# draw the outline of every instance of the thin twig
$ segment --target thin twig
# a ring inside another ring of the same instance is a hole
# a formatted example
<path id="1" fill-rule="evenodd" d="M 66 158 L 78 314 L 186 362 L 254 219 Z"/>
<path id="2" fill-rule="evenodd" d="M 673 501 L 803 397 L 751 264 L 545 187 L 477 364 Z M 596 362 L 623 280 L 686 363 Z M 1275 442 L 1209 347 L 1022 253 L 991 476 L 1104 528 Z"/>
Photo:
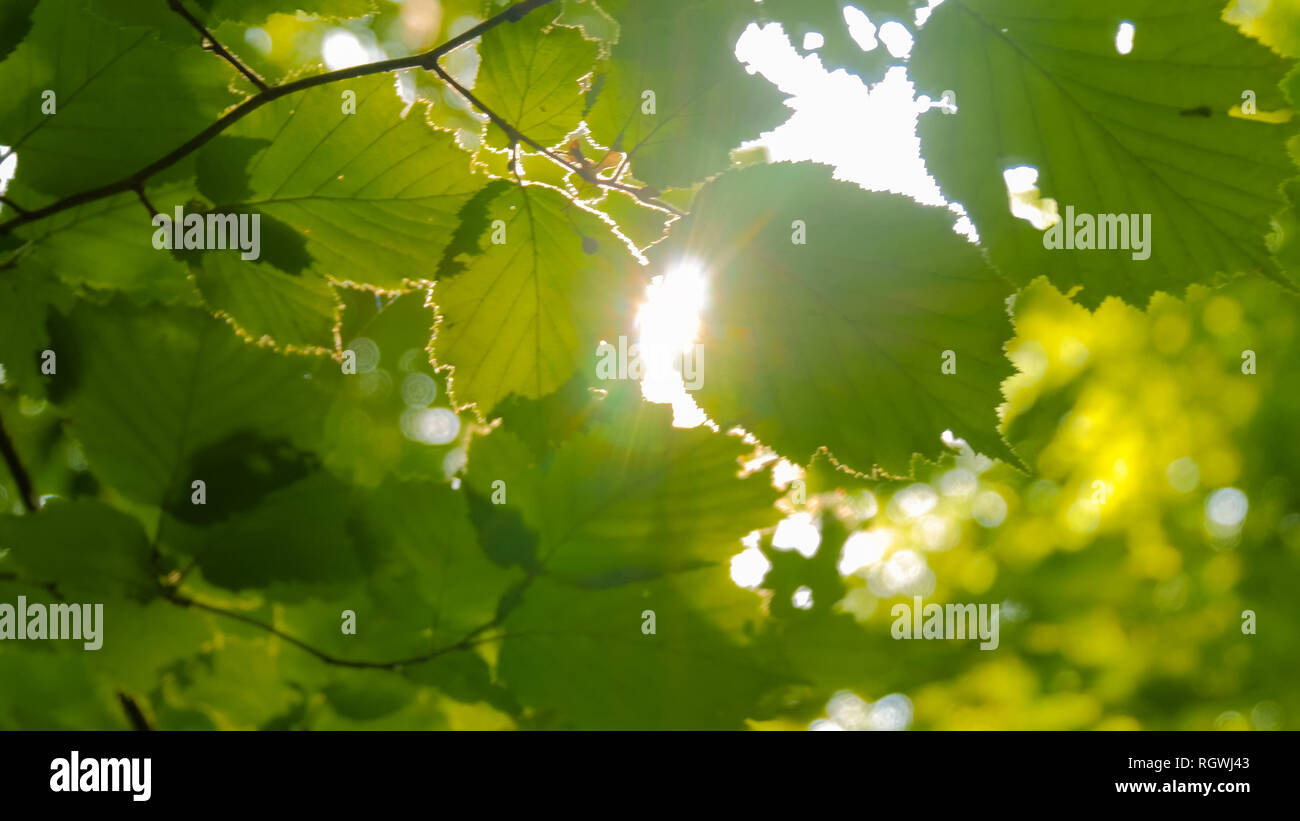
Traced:
<path id="1" fill-rule="evenodd" d="M 0 234 L 10 233 L 13 229 L 45 218 L 74 207 L 140 188 L 153 175 L 170 167 L 200 148 L 253 111 L 277 99 L 311 88 L 349 79 L 419 67 L 433 71 L 501 128 L 512 140 L 525 143 L 562 167 L 581 175 L 583 170 L 520 132 L 490 109 L 441 67 L 439 60 L 504 22 L 516 22 L 534 9 L 550 4 L 556 0 L 524 0 L 471 28 L 424 54 L 379 61 L 308 77 L 277 86 L 260 85 L 261 91 L 233 108 L 194 137 L 157 161 L 118 181 L 72 195 L 39 209 L 28 211 L 15 208 L 19 215 L 0 225 Z M 648 190 L 610 180 L 592 178 L 595 185 L 629 194 L 646 205 L 677 216 L 684 216 L 685 212 L 657 198 Z M 177 6 L 179 0 L 168 0 Z"/>
<path id="2" fill-rule="evenodd" d="M 302 78 L 282 85 L 274 86 L 248 98 L 173 151 L 132 174 L 115 182 L 65 197 L 44 207 L 21 214 L 0 225 L 0 234 L 10 233 L 13 229 L 48 217 L 74 207 L 131 191 L 155 174 L 170 167 L 203 146 L 255 110 L 275 100 L 311 88 L 349 79 L 425 66 L 463 46 L 500 24 L 515 21 L 531 11 L 556 0 L 524 0 L 460 34 L 426 53 L 380 61 Z"/>
<path id="3" fill-rule="evenodd" d="M 2 418 L 0 421 L 0 451 L 19 491 L 19 496 L 28 512 L 35 512 L 39 507 L 37 494 L 31 479 L 19 456 L 15 447 L 4 427 Z"/>
<path id="4" fill-rule="evenodd" d="M 455 651 L 466 650 L 480 643 L 479 636 L 499 623 L 496 618 L 472 630 L 456 642 L 421 655 L 392 661 L 366 661 L 341 658 L 325 652 L 271 625 L 238 612 L 212 605 L 186 596 L 172 589 L 164 588 L 163 595 L 166 600 L 179 606 L 194 608 L 235 620 L 262 630 L 294 646 L 327 664 L 351 668 L 399 670 L 403 667 L 426 662 Z"/>
<path id="5" fill-rule="evenodd" d="M 498 126 L 512 143 L 523 143 L 544 155 L 555 163 L 576 173 L 594 185 L 627 193 L 646 204 L 679 217 L 686 216 L 684 212 L 671 205 L 655 198 L 642 189 L 612 180 L 604 180 L 592 175 L 585 175 L 582 168 L 566 161 L 552 151 L 521 132 L 497 114 L 466 88 L 441 66 L 439 60 L 434 58 L 426 67 L 432 70 L 466 100 L 488 117 L 491 122 Z"/>
<path id="6" fill-rule="evenodd" d="M 261 78 L 237 57 L 226 49 L 204 25 L 187 11 L 178 0 L 168 0 L 169 7 L 183 18 L 200 33 L 202 46 L 228 62 L 261 91 L 266 91 L 269 87 Z"/>
<path id="7" fill-rule="evenodd" d="M 134 190 L 138 198 L 147 210 L 151 218 L 159 213 L 149 200 L 145 192 L 144 185 L 140 184 Z"/>
<path id="8" fill-rule="evenodd" d="M 137 731 L 149 731 L 153 729 L 137 703 L 129 694 L 119 690 L 116 694 L 121 705 L 133 729 Z"/>
<path id="9" fill-rule="evenodd" d="M 20 206 L 11 199 L 5 196 L 0 196 L 0 203 L 12 209 L 20 215 L 28 213 L 26 209 Z"/>

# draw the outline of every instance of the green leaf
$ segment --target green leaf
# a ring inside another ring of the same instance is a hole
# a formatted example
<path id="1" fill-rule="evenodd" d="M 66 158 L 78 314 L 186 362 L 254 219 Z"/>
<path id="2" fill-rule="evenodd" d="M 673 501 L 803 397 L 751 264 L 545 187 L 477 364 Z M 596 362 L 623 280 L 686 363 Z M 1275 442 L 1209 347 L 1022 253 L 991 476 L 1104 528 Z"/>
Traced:
<path id="1" fill-rule="evenodd" d="M 251 182 L 248 167 L 253 158 L 270 144 L 268 140 L 221 135 L 215 138 L 195 153 L 196 182 L 199 193 L 213 203 L 230 202 L 247 197 L 251 192 Z"/>
<path id="2" fill-rule="evenodd" d="M 524 704 L 535 708 L 555 726 L 594 729 L 738 729 L 756 712 L 762 695 L 785 679 L 761 664 L 750 650 L 747 636 L 760 623 L 759 596 L 732 584 L 724 568 L 710 568 L 608 590 L 578 592 L 542 579 L 535 582 L 508 621 L 499 660 L 500 674 Z M 643 633 L 647 611 L 654 611 L 654 634 Z"/>
<path id="3" fill-rule="evenodd" d="M 381 551 L 392 568 L 391 574 L 414 579 L 416 589 L 429 604 L 425 626 L 431 628 L 434 643 L 447 646 L 494 618 L 501 595 L 523 576 L 521 571 L 499 567 L 477 546 L 464 493 L 452 490 L 446 483 L 388 482 L 372 494 L 362 514 L 367 541 L 375 552 Z"/>
<path id="4" fill-rule="evenodd" d="M 48 347 L 49 338 L 46 326 L 47 315 L 51 305 L 65 310 L 70 307 L 71 297 L 56 281 L 41 276 L 24 264 L 0 277 L 0 365 L 4 370 L 3 383 L 16 385 L 24 394 L 35 397 L 44 395 L 46 378 L 40 371 L 41 355 Z"/>
<path id="5" fill-rule="evenodd" d="M 396 289 L 409 280 L 433 279 L 444 248 L 454 235 L 456 214 L 485 181 L 471 173 L 470 156 L 457 146 L 451 134 L 434 130 L 424 120 L 425 105 L 417 105 L 405 114 L 391 77 L 379 75 L 313 88 L 257 109 L 231 130 L 230 135 L 269 143 L 247 163 L 249 193 L 235 201 L 215 202 L 216 211 L 258 210 L 288 225 L 303 236 L 316 273 L 336 280 Z M 344 94 L 355 93 L 356 113 L 344 113 Z M 210 159 L 220 168 L 239 164 L 239 157 Z M 243 147 L 232 141 L 224 151 L 243 151 Z"/>
<path id="6" fill-rule="evenodd" d="M 13 0 L 0 10 L 0 61 L 4 60 L 13 49 L 20 43 L 30 30 L 31 26 L 31 13 L 37 4 L 38 0 Z"/>
<path id="7" fill-rule="evenodd" d="M 686 430 L 671 428 L 671 408 L 642 402 L 634 386 L 614 389 L 588 430 L 563 444 L 550 465 L 535 467 L 526 458 L 527 451 L 518 443 L 483 464 L 471 459 L 470 483 L 480 494 L 489 495 L 491 481 L 504 480 L 507 504 L 519 507 L 527 523 L 538 533 L 540 563 L 548 575 L 585 588 L 615 586 L 705 564 L 724 564 L 741 549 L 739 540 L 750 531 L 777 524 L 776 493 L 765 472 L 740 480 L 740 458 L 752 449 L 736 437 L 719 434 L 702 427 Z M 500 457 L 513 453 L 514 461 Z"/>
<path id="8" fill-rule="evenodd" d="M 199 611 L 179 607 L 165 600 L 156 599 L 145 604 L 118 598 L 108 598 L 104 603 L 105 625 L 103 647 L 88 655 L 93 669 L 120 689 L 130 692 L 146 693 L 156 686 L 164 671 L 199 654 L 203 645 L 214 640 L 219 632 L 214 626 L 215 616 Z"/>
<path id="9" fill-rule="evenodd" d="M 152 241 L 155 231 L 148 211 L 135 194 L 121 194 L 60 212 L 44 220 L 18 229 L 19 235 L 30 243 L 21 258 L 21 264 L 38 273 L 59 278 L 70 285 L 100 290 L 124 291 L 141 300 L 197 303 L 198 295 L 182 261 L 170 251 L 155 248 Z M 150 197 L 153 204 L 164 211 L 182 195 L 179 186 L 168 184 Z"/>
<path id="10" fill-rule="evenodd" d="M 266 618 L 280 629 L 337 658 L 369 663 L 391 663 L 425 657 L 449 648 L 495 620 L 500 599 L 522 576 L 521 570 L 498 567 L 477 546 L 464 495 L 443 483 L 390 481 L 372 491 L 351 491 L 321 475 L 267 497 L 265 503 L 203 533 L 199 556 L 204 578 L 230 590 L 269 587 Z M 343 612 L 355 615 L 355 633 L 341 631 Z M 439 684 L 434 677 L 421 677 L 424 683 Z M 308 668 L 316 662 L 303 658 Z"/>
<path id="11" fill-rule="evenodd" d="M 597 4 L 596 0 L 561 0 L 560 13 L 554 21 L 556 25 L 574 28 L 582 32 L 584 37 L 603 43 L 617 42 L 619 31 L 617 22 Z"/>
<path id="12" fill-rule="evenodd" d="M 262 22 L 274 14 L 294 15 L 298 11 L 326 19 L 345 19 L 361 17 L 375 12 L 375 0 L 311 0 L 310 4 L 307 0 L 197 0 L 197 4 L 205 9 L 212 19 L 254 24 Z"/>
<path id="13" fill-rule="evenodd" d="M 324 692 L 331 707 L 343 717 L 361 721 L 370 721 L 393 713 L 409 704 L 415 696 L 417 688 L 403 678 L 378 670 L 348 670 L 339 672 L 337 679 L 325 687 Z"/>
<path id="14" fill-rule="evenodd" d="M 201 265 L 195 271 L 195 282 L 206 304 L 215 311 L 228 316 L 236 326 L 253 338 L 266 338 L 280 345 L 298 347 L 334 348 L 333 333 L 338 306 L 334 290 L 326 279 L 311 272 L 296 275 L 287 274 L 268 263 L 248 262 L 233 254 L 217 252 L 203 254 Z"/>
<path id="15" fill-rule="evenodd" d="M 1291 127 L 1238 117 L 1244 89 L 1256 91 L 1260 112 L 1285 106 L 1276 88 L 1288 63 L 1219 19 L 1224 4 L 1215 0 L 1180 3 L 1175 14 L 1165 6 L 1110 0 L 1068 0 L 1042 8 L 1010 0 L 954 0 L 937 8 L 921 33 L 908 67 L 918 87 L 936 99 L 945 88 L 956 93 L 957 114 L 930 112 L 919 123 L 923 154 L 946 196 L 965 205 L 996 266 L 1019 286 L 1044 273 L 1061 290 L 1084 286 L 1078 298 L 1091 308 L 1113 294 L 1140 306 L 1158 289 L 1180 296 L 1190 283 L 1207 283 L 1242 272 L 1269 272 L 1272 267 L 1264 241 L 1271 216 L 1283 205 L 1277 183 L 1292 172 L 1283 146 Z M 1040 195 L 1055 201 L 1059 214 L 1150 214 L 1149 259 L 1134 259 L 1131 250 L 1046 250 L 1043 232 L 1010 213 L 1002 172 L 1020 164 L 1037 168 Z M 1117 26 L 1126 19 L 1136 27 L 1131 54 L 1118 54 L 1115 43 Z"/>
<path id="16" fill-rule="evenodd" d="M 51 195 L 63 195 L 109 183 L 147 165 L 198 133 L 235 100 L 228 88 L 230 68 L 200 48 L 186 48 L 160 40 L 156 30 L 124 26 L 108 26 L 90 14 L 86 0 L 45 0 L 33 11 L 31 32 L 0 67 L 0 86 L 9 90 L 0 100 L 0 142 L 20 155 L 19 175 L 26 185 Z M 46 91 L 54 92 L 54 113 L 43 112 Z M 162 3 L 156 3 L 156 15 L 171 15 Z"/>
<path id="17" fill-rule="evenodd" d="M 435 314 L 424 290 L 393 297 L 352 289 L 340 289 L 345 304 L 340 335 L 346 352 L 355 353 L 357 373 L 345 374 L 334 362 L 324 366 L 319 383 L 333 394 L 326 418 L 324 453 L 329 468 L 356 484 L 373 488 L 390 476 L 412 479 L 443 479 L 467 435 L 468 420 L 454 415 L 445 382 L 434 372 L 428 349 Z"/>
<path id="18" fill-rule="evenodd" d="M 596 142 L 627 152 L 634 176 L 659 188 L 688 186 L 729 165 L 731 150 L 780 124 L 788 114 L 779 91 L 761 77 L 750 75 L 733 54 L 737 39 L 758 12 L 751 0 L 662 0 L 656 3 L 630 2 L 616 16 L 621 32 L 602 77 L 600 90 L 586 119 Z"/>
<path id="19" fill-rule="evenodd" d="M 105 682 L 93 675 L 88 653 L 61 654 L 6 647 L 0 655 L 0 673 L 8 684 L 0 690 L 0 727 L 9 730 L 127 730 L 128 726 L 112 691 Z"/>
<path id="20" fill-rule="evenodd" d="M 193 309 L 131 308 L 119 301 L 99 309 L 80 306 L 58 329 L 52 344 L 60 360 L 50 393 L 70 412 L 72 429 L 79 438 L 96 473 L 122 493 L 140 502 L 159 504 L 179 494 L 188 497 L 192 481 L 213 479 L 189 474 L 193 455 L 243 429 L 302 443 L 316 443 L 320 434 L 320 400 L 306 375 L 312 365 L 308 359 L 281 357 L 239 339 L 224 323 Z"/>
<path id="21" fill-rule="evenodd" d="M 563 194 L 542 185 L 516 185 L 499 195 L 489 207 L 487 248 L 466 263 L 464 272 L 437 284 L 434 296 L 440 316 L 435 345 L 439 366 L 452 366 L 451 386 L 459 405 L 477 404 L 480 413 L 487 414 L 511 393 L 532 399 L 547 395 L 563 385 L 592 351 L 591 368 L 602 334 L 615 332 L 631 318 L 630 302 L 643 283 L 626 247 L 599 218 L 573 204 Z"/>
<path id="22" fill-rule="evenodd" d="M 618 190 L 607 190 L 604 196 L 596 205 L 601 211 L 614 220 L 620 233 L 624 236 L 639 250 L 643 251 L 663 238 L 667 231 L 671 215 L 661 210 L 644 205 L 631 195 Z"/>
<path id="23" fill-rule="evenodd" d="M 200 662 L 187 666 L 187 676 L 168 692 L 170 708 L 196 710 L 203 715 L 218 729 L 255 729 L 288 710 L 301 697 L 284 681 L 289 658 L 277 640 L 261 637 L 224 636 L 216 646 L 200 657 Z"/>
<path id="24" fill-rule="evenodd" d="M 693 213 L 675 226 L 668 240 L 655 248 L 653 258 L 659 265 L 700 265 L 710 294 L 702 322 L 703 378 L 697 401 L 723 427 L 737 424 L 794 461 L 805 463 L 823 446 L 849 467 L 869 473 L 874 465 L 893 475 L 907 473 L 913 453 L 939 453 L 941 432 L 949 430 L 986 454 L 1015 459 L 996 431 L 1000 381 L 1014 372 L 1001 347 L 1013 333 L 1004 303 L 1008 288 L 986 265 L 977 249 L 954 232 L 951 213 L 830 179 L 830 169 L 812 164 L 777 164 L 728 172 L 699 193 Z M 955 374 L 941 371 L 948 351 L 955 355 Z"/>
<path id="25" fill-rule="evenodd" d="M 37 514 L 22 516 L 0 516 L 0 552 L 8 552 L 4 563 L 16 568 L 23 581 L 40 584 L 55 584 L 61 594 L 73 601 L 81 600 L 94 601 L 107 594 L 124 592 L 141 600 L 155 594 L 156 585 L 149 561 L 149 543 L 139 523 L 126 514 L 95 501 L 68 501 L 56 499 L 48 501 Z"/>
<path id="26" fill-rule="evenodd" d="M 485 34 L 478 48 L 482 61 L 474 87 L 475 95 L 512 126 L 545 147 L 557 143 L 578 125 L 585 107 L 580 80 L 591 72 L 596 58 L 597 46 L 583 37 L 577 30 L 551 26 L 545 11 L 539 11 L 511 24 L 497 26 Z M 510 145 L 510 137 L 494 124 L 488 126 L 487 143 L 501 149 Z"/>
<path id="27" fill-rule="evenodd" d="M 256 506 L 204 530 L 197 544 L 191 543 L 197 564 L 208 582 L 231 591 L 266 587 L 276 583 L 316 584 L 357 579 L 364 568 L 346 528 L 350 498 L 349 487 L 327 475 L 319 472 L 291 485 L 268 492 Z"/>

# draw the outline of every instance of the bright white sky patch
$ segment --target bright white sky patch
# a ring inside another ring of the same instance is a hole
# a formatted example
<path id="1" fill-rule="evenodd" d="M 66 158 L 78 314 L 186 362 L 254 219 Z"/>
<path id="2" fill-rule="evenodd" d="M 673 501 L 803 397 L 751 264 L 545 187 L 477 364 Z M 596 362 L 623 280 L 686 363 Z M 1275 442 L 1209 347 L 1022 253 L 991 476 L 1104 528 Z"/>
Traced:
<path id="1" fill-rule="evenodd" d="M 758 141 L 767 146 L 773 161 L 814 161 L 836 166 L 835 177 L 857 183 L 867 188 L 906 194 L 926 204 L 944 204 L 936 183 L 926 175 L 915 125 L 920 108 L 914 96 L 915 90 L 902 68 L 891 69 L 883 81 L 869 88 L 857 77 L 844 71 L 827 72 L 814 55 L 800 56 L 777 24 L 762 27 L 752 26 L 740 37 L 736 54 L 793 98 L 790 102 L 794 112 L 788 121 Z"/>
<path id="2" fill-rule="evenodd" d="M 1127 55 L 1132 51 L 1134 42 L 1135 28 L 1131 22 L 1125 21 L 1120 24 L 1115 39 L 1115 47 L 1118 53 L 1122 55 Z"/>
<path id="3" fill-rule="evenodd" d="M 843 17 L 848 27 L 850 36 L 865 51 L 871 51 L 879 45 L 876 35 L 878 29 L 861 10 L 853 6 L 846 6 L 843 10 Z"/>
<path id="4" fill-rule="evenodd" d="M 730 566 L 730 575 L 734 583 L 743 588 L 750 589 L 755 589 L 761 584 L 767 572 L 771 569 L 772 565 L 757 545 L 748 547 L 743 551 L 732 558 Z"/>
<path id="5" fill-rule="evenodd" d="M 885 45 L 891 55 L 897 58 L 909 57 L 913 42 L 912 36 L 905 26 L 896 21 L 888 21 L 881 26 L 878 33 L 878 37 Z"/>
<path id="6" fill-rule="evenodd" d="M 10 152 L 8 146 L 0 145 L 0 156 L 5 157 L 0 163 L 0 196 L 5 192 L 16 171 L 18 157 L 16 152 Z M 4 210 L 4 206 L 0 205 L 0 212 Z"/>
<path id="7" fill-rule="evenodd" d="M 809 558 L 815 555 L 820 543 L 821 534 L 810 513 L 798 512 L 784 519 L 778 524 L 771 543 L 774 548 L 782 550 L 795 550 L 804 556 Z"/>

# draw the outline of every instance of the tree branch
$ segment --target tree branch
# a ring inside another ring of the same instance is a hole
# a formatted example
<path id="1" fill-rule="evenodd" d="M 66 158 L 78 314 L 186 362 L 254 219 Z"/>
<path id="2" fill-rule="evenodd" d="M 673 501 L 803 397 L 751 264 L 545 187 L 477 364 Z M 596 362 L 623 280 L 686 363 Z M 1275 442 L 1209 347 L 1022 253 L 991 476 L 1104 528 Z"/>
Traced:
<path id="1" fill-rule="evenodd" d="M 168 0 L 169 7 L 183 18 L 200 33 L 202 46 L 228 62 L 261 91 L 266 91 L 269 86 L 263 80 L 236 56 L 230 52 L 193 16 L 184 8 L 179 0 Z"/>
<path id="2" fill-rule="evenodd" d="M 38 498 L 30 476 L 23 465 L 15 447 L 4 427 L 2 418 L 0 421 L 0 452 L 19 491 L 20 498 L 28 512 L 34 512 L 39 508 Z"/>
<path id="3" fill-rule="evenodd" d="M 143 184 L 134 189 L 138 198 L 148 212 L 151 219 L 159 213 L 151 203 L 146 194 Z"/>
<path id="4" fill-rule="evenodd" d="M 468 649 L 482 642 L 480 635 L 500 623 L 498 617 L 472 630 L 456 642 L 421 655 L 392 661 L 371 661 L 344 659 L 325 652 L 271 625 L 241 613 L 216 606 L 188 597 L 170 588 L 164 588 L 163 595 L 166 600 L 179 606 L 194 608 L 235 620 L 262 630 L 306 652 L 326 664 L 357 669 L 382 669 L 398 671 L 405 666 L 423 663 L 452 652 Z"/>
<path id="5" fill-rule="evenodd" d="M 669 204 L 661 201 L 648 194 L 645 190 L 610 180 L 601 179 L 594 174 L 587 174 L 583 168 L 568 162 L 547 148 L 521 132 L 498 115 L 441 67 L 439 60 L 434 58 L 426 67 L 432 70 L 445 82 L 470 103 L 488 117 L 490 121 L 499 127 L 513 143 L 523 143 L 544 155 L 557 164 L 581 176 L 586 181 L 597 186 L 622 191 L 655 208 L 679 216 L 685 216 L 684 212 Z"/>
<path id="6" fill-rule="evenodd" d="M 25 209 L 9 198 L 5 196 L 0 196 L 0 203 L 2 203 L 6 206 L 13 209 L 16 212 L 21 215 L 27 213 Z"/>
<path id="7" fill-rule="evenodd" d="M 65 210 L 136 189 L 155 174 L 170 167 L 203 146 L 255 110 L 275 100 L 311 88 L 349 79 L 412 68 L 427 68 L 429 64 L 465 45 L 500 24 L 517 20 L 536 8 L 547 5 L 556 0 L 524 0 L 473 27 L 426 53 L 380 61 L 303 78 L 277 86 L 272 86 L 246 99 L 192 138 L 166 155 L 132 174 L 115 182 L 65 197 L 44 207 L 24 212 L 0 225 L 0 234 L 7 234 L 17 227 L 44 219 Z"/>

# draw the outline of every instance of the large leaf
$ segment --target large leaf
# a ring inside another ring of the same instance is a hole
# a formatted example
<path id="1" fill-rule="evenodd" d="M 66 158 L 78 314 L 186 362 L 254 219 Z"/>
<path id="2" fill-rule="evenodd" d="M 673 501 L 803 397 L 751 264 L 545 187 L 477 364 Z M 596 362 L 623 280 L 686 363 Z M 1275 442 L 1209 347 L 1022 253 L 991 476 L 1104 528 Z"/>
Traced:
<path id="1" fill-rule="evenodd" d="M 42 276 L 59 278 L 69 284 L 98 290 L 125 291 L 142 300 L 197 302 L 198 295 L 182 261 L 169 251 L 155 248 L 152 242 L 155 232 L 149 211 L 135 194 L 121 194 L 62 211 L 42 221 L 20 227 L 17 238 L 25 243 L 19 252 L 19 264 Z M 181 203 L 183 186 L 168 183 L 152 193 L 151 201 L 155 207 L 169 213 L 169 206 Z M 16 182 L 17 196 L 21 199 L 26 188 Z"/>
<path id="2" fill-rule="evenodd" d="M 831 180 L 829 169 L 810 164 L 757 166 L 723 175 L 700 191 L 693 214 L 678 224 L 652 257 L 660 266 L 699 265 L 707 277 L 708 303 L 703 320 L 703 367 L 699 403 L 721 425 L 739 424 L 785 456 L 804 463 L 823 445 L 842 462 L 862 472 L 877 466 L 892 474 L 906 474 L 913 454 L 936 454 L 943 430 L 951 430 L 988 455 L 1011 456 L 996 430 L 999 383 L 1014 371 L 1001 346 L 1013 334 L 1004 303 L 1008 288 L 986 265 L 977 249 L 953 232 L 951 213 Z M 956 372 L 944 373 L 945 351 L 952 352 Z M 807 244 L 797 244 L 800 220 Z"/>
<path id="3" fill-rule="evenodd" d="M 309 273 L 294 275 L 288 274 L 269 264 L 250 264 L 234 254 L 218 252 L 203 255 L 202 265 L 195 273 L 196 284 L 209 308 L 228 316 L 240 328 L 255 338 L 267 338 L 281 345 L 298 346 L 333 347 L 333 333 L 338 305 L 333 289 L 325 278 Z"/>
<path id="4" fill-rule="evenodd" d="M 603 335 L 631 323 L 630 300 L 642 281 L 626 247 L 599 218 L 575 205 L 559 192 L 539 185 L 514 185 L 494 198 L 488 209 L 488 234 L 480 240 L 485 249 L 466 263 L 464 272 L 437 284 L 434 297 L 441 315 L 434 347 L 440 365 L 453 367 L 452 386 L 458 404 L 476 403 L 484 415 L 511 393 L 530 398 L 542 397 L 562 386 L 582 363 L 595 367 L 594 353 Z"/>
<path id="5" fill-rule="evenodd" d="M 750 0 L 664 0 L 654 3 L 631 1 L 616 16 L 621 29 L 587 120 L 596 141 L 628 152 L 634 175 L 656 187 L 688 186 L 728 166 L 730 150 L 780 124 L 788 114 L 778 90 L 760 77 L 750 75 L 734 56 L 736 40 L 758 13 Z"/>
<path id="6" fill-rule="evenodd" d="M 255 210 L 273 217 L 300 233 L 314 262 L 310 270 L 333 279 L 397 289 L 408 280 L 433 279 L 442 252 L 454 234 L 456 213 L 482 185 L 482 178 L 471 175 L 470 158 L 448 133 L 434 130 L 424 121 L 424 104 L 405 112 L 390 77 L 380 75 L 312 89 L 260 108 L 239 122 L 229 136 L 268 141 L 247 163 L 248 192 L 234 200 L 213 203 L 219 212 Z M 345 93 L 355 94 L 355 113 L 344 113 Z M 245 155 L 226 163 L 212 159 L 217 168 L 243 165 Z M 230 141 L 227 151 L 245 152 L 247 142 Z"/>
<path id="7" fill-rule="evenodd" d="M 448 459 L 466 436 L 466 422 L 453 413 L 445 382 L 434 371 L 428 350 L 435 313 L 422 290 L 390 298 L 363 290 L 340 289 L 346 305 L 342 316 L 341 339 L 347 352 L 355 355 L 356 373 L 344 374 L 332 362 L 319 377 L 321 386 L 329 388 L 333 398 L 328 409 L 324 453 L 329 467 L 359 485 L 374 487 L 390 477 L 428 480 L 444 478 Z"/>
<path id="8" fill-rule="evenodd" d="M 50 195 L 63 195 L 105 184 L 134 172 L 195 135 L 236 99 L 227 89 L 231 68 L 197 47 L 186 48 L 161 40 L 155 30 L 146 27 L 108 26 L 90 14 L 90 3 L 85 0 L 45 0 L 33 11 L 31 32 L 0 67 L 0 86 L 8 90 L 0 100 L 0 143 L 19 153 L 21 177 L 26 185 Z M 54 92 L 55 113 L 43 112 L 44 92 Z M 172 15 L 162 2 L 154 4 L 153 15 Z"/>
<path id="9" fill-rule="evenodd" d="M 778 517 L 773 505 L 777 494 L 764 474 L 738 479 L 741 457 L 751 449 L 738 439 L 702 428 L 672 429 L 670 408 L 643 403 L 631 385 L 613 389 L 587 430 L 562 445 L 550 465 L 534 466 L 520 442 L 499 451 L 491 441 L 476 445 L 469 482 L 486 497 L 497 479 L 504 482 L 505 503 L 518 507 L 539 538 L 539 561 L 546 574 L 586 588 L 611 586 L 706 564 L 723 564 L 740 550 L 739 540 L 751 530 L 774 525 Z"/>
<path id="10" fill-rule="evenodd" d="M 307 375 L 311 362 L 302 358 L 284 358 L 239 339 L 224 323 L 192 309 L 136 309 L 119 302 L 97 309 L 80 307 L 60 327 L 53 344 L 60 361 L 51 393 L 67 407 L 75 431 L 97 473 L 124 494 L 152 505 L 179 498 L 188 504 L 194 479 L 213 484 L 215 477 L 190 475 L 191 459 L 201 451 L 247 429 L 308 443 L 319 437 L 321 407 Z"/>
<path id="11" fill-rule="evenodd" d="M 512 24 L 498 26 L 485 34 L 479 47 L 482 62 L 475 84 L 475 94 L 516 129 L 542 145 L 553 145 L 577 126 L 585 106 L 579 81 L 591 72 L 596 56 L 596 44 L 585 39 L 578 30 L 549 26 L 547 12 L 540 10 Z M 488 128 L 488 144 L 503 148 L 511 143 L 508 136 L 493 123 Z"/>
<path id="12" fill-rule="evenodd" d="M 500 659 L 501 675 L 524 703 L 539 709 L 554 726 L 599 729 L 740 729 L 745 719 L 757 714 L 762 695 L 785 679 L 757 661 L 746 637 L 761 621 L 758 595 L 734 586 L 721 568 L 710 568 L 608 590 L 579 592 L 544 580 L 535 582 L 508 621 Z M 649 614 L 653 610 L 654 632 L 648 634 Z"/>
<path id="13" fill-rule="evenodd" d="M 110 593 L 126 593 L 141 599 L 148 598 L 156 588 L 149 562 L 149 544 L 139 524 L 128 515 L 95 501 L 50 500 L 37 515 L 0 517 L 0 550 L 6 553 L 6 565 L 17 569 L 18 576 L 27 583 L 56 585 L 61 595 L 96 599 Z"/>
<path id="14" fill-rule="evenodd" d="M 1175 13 L 1166 3 L 1125 0 L 1066 0 L 1039 7 L 1012 0 L 953 0 L 939 7 L 923 29 L 909 65 L 917 85 L 936 99 L 946 88 L 956 92 L 957 114 L 928 113 L 919 126 L 924 156 L 947 197 L 965 204 L 998 269 L 1019 285 L 1045 273 L 1062 290 L 1084 285 L 1079 298 L 1091 307 L 1113 294 L 1142 306 L 1157 289 L 1180 295 L 1191 282 L 1211 283 L 1220 275 L 1272 270 L 1264 240 L 1270 218 L 1283 203 L 1277 183 L 1291 171 L 1284 147 L 1288 126 L 1229 115 L 1242 105 L 1243 90 L 1254 90 L 1260 112 L 1285 107 L 1277 87 L 1288 63 L 1219 19 L 1224 3 L 1212 0 L 1179 3 Z M 1021 164 L 1037 167 L 1040 195 L 1055 200 L 1059 213 L 1150 215 L 1149 259 L 1135 259 L 1132 250 L 1046 250 L 1043 232 L 1010 213 L 1002 171 Z M 1114 40 L 1121 20 L 1136 27 L 1131 53 L 1119 54 Z"/>
<path id="15" fill-rule="evenodd" d="M 70 305 L 71 296 L 59 286 L 58 281 L 42 276 L 27 266 L 18 266 L 16 270 L 0 279 L 0 365 L 4 370 L 3 383 L 16 385 L 29 396 L 40 396 L 44 394 L 47 375 L 40 374 L 41 356 L 48 348 L 49 337 L 46 326 L 47 314 L 52 303 L 66 309 Z"/>

